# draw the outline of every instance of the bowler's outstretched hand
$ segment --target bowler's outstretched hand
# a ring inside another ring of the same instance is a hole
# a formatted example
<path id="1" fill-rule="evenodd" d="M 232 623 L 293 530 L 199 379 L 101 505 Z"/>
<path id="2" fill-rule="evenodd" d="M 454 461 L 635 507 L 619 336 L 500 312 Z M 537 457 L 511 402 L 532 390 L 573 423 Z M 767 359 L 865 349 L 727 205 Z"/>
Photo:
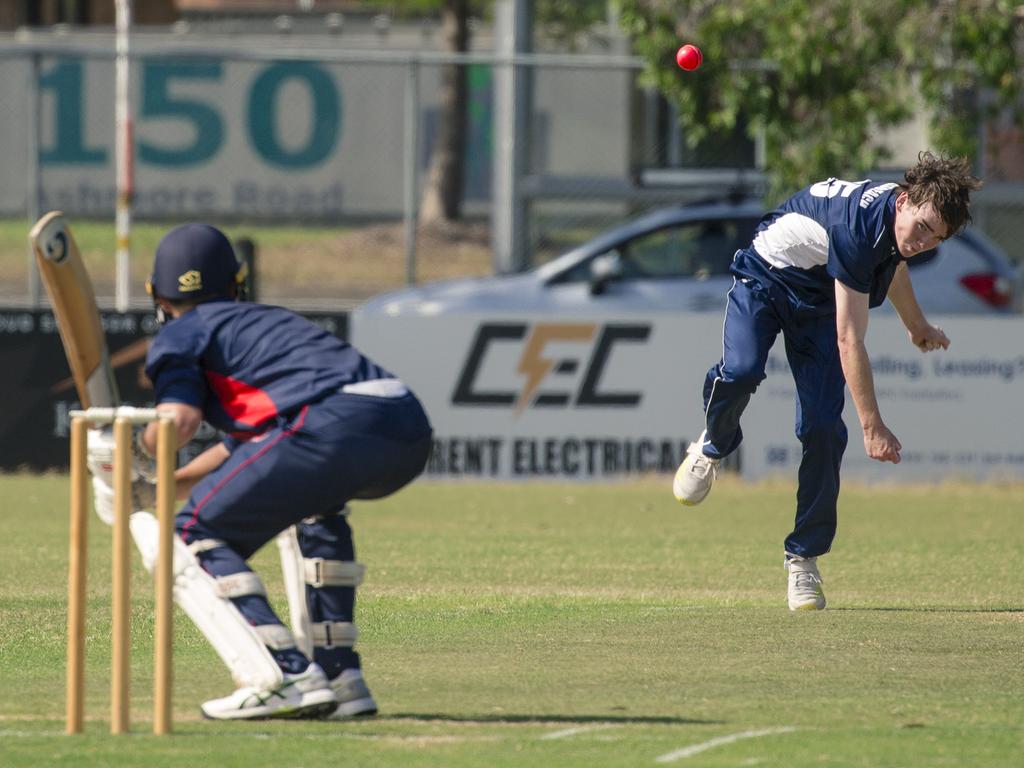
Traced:
<path id="1" fill-rule="evenodd" d="M 884 462 L 888 461 L 897 464 L 901 461 L 900 452 L 902 445 L 893 433 L 883 424 L 879 424 L 878 426 L 864 429 L 864 444 L 867 455 L 872 459 Z"/>

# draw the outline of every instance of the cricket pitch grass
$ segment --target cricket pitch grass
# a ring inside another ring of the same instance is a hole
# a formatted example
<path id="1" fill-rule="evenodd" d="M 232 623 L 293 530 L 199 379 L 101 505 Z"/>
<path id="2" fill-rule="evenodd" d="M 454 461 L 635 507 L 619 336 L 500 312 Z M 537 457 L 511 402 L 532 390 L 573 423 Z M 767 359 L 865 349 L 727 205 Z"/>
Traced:
<path id="1" fill-rule="evenodd" d="M 386 501 L 353 505 L 358 557 L 369 566 L 356 613 L 366 676 L 382 710 L 378 718 L 346 723 L 273 721 L 220 724 L 201 720 L 197 705 L 232 689 L 229 674 L 180 610 L 175 616 L 174 734 L 152 737 L 152 582 L 133 553 L 133 733 L 109 736 L 110 530 L 90 517 L 86 734 L 63 735 L 68 480 L 64 475 L 0 475 L 0 763 L 4 766 L 439 766 L 849 766 L 1021 766 L 1024 753 L 1024 485 L 847 486 L 840 503 L 840 530 L 833 552 L 820 562 L 830 609 L 797 616 L 786 611 L 781 542 L 792 523 L 792 484 L 747 484 L 727 477 L 700 508 L 683 508 L 672 500 L 668 477 L 602 485 L 494 485 L 421 482 Z M 283 615 L 280 568 L 272 546 L 253 559 Z"/>

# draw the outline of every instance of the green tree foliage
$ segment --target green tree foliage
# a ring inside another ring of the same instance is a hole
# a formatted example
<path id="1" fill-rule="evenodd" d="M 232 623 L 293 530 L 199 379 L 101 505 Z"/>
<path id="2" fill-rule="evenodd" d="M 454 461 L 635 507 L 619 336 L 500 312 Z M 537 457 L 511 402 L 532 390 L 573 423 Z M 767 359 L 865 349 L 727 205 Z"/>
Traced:
<path id="1" fill-rule="evenodd" d="M 676 105 L 691 146 L 710 133 L 731 130 L 743 114 L 752 135 L 763 135 L 770 194 L 777 197 L 807 183 L 807 178 L 858 173 L 879 165 L 888 157 L 878 138 L 881 129 L 900 125 L 922 108 L 931 115 L 932 141 L 939 150 L 974 157 L 980 118 L 1008 108 L 1019 122 L 1024 122 L 1021 94 L 1024 78 L 1016 0 L 698 0 L 619 0 L 621 24 L 646 64 L 643 77 Z M 684 41 L 699 44 L 704 54 L 703 67 L 688 74 L 676 67 L 673 54 Z"/>
<path id="2" fill-rule="evenodd" d="M 420 223 L 425 224 L 439 224 L 461 219 L 464 182 L 464 149 L 468 104 L 466 67 L 454 64 L 445 67 L 440 91 L 441 119 L 426 178 L 420 210 Z M 469 20 L 471 15 L 488 15 L 493 9 L 493 2 L 482 0 L 405 0 L 391 9 L 407 17 L 441 16 L 445 48 L 450 52 L 461 53 L 471 49 Z M 535 27 L 542 30 L 558 42 L 572 46 L 577 35 L 606 16 L 606 0 L 533 0 Z"/>
<path id="3" fill-rule="evenodd" d="M 534 27 L 551 40 L 567 47 L 571 50 L 575 48 L 577 35 L 590 29 L 595 25 L 607 19 L 607 0 L 534 0 Z"/>

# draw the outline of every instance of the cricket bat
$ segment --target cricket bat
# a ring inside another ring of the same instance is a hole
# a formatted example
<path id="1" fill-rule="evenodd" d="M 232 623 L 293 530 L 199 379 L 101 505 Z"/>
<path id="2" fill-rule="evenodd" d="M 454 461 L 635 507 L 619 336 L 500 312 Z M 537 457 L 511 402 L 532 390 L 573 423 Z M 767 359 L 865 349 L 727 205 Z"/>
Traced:
<path id="1" fill-rule="evenodd" d="M 72 234 L 61 212 L 53 210 L 40 218 L 30 232 L 29 237 L 37 260 L 40 276 L 49 297 L 81 407 L 113 407 L 121 403 L 92 284 Z"/>

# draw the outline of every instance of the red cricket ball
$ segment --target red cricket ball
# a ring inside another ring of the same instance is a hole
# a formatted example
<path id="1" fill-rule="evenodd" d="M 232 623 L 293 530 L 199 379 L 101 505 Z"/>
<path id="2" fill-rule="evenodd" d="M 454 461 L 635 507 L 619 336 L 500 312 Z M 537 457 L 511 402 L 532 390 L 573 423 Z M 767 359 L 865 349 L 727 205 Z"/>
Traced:
<path id="1" fill-rule="evenodd" d="M 679 67 L 687 71 L 695 70 L 701 66 L 703 59 L 703 55 L 699 48 L 691 44 L 685 44 L 679 48 L 676 54 L 676 61 Z"/>

